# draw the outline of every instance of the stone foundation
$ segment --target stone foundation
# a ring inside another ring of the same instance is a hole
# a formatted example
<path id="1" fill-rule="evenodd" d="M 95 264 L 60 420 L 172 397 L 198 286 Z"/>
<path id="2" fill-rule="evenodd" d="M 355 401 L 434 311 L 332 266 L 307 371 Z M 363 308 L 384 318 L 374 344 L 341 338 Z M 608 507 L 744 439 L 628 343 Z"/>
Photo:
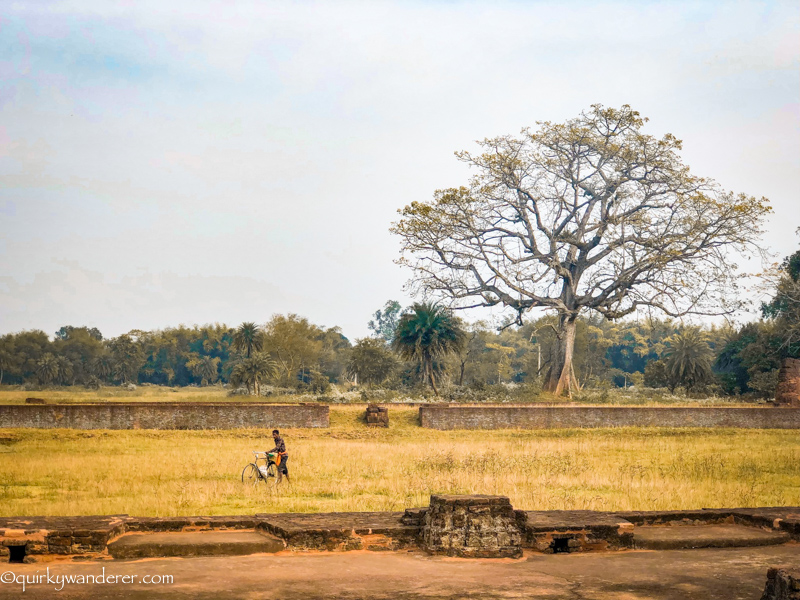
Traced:
<path id="1" fill-rule="evenodd" d="M 422 532 L 422 548 L 431 553 L 470 558 L 519 558 L 522 554 L 522 532 L 518 522 L 520 518 L 507 497 L 499 496 L 467 495 L 432 495 L 429 507 L 425 514 Z"/>
<path id="2" fill-rule="evenodd" d="M 701 525 L 735 524 L 768 530 L 800 542 L 800 507 L 787 507 L 603 513 L 592 511 L 515 511 L 508 498 L 497 496 L 459 496 L 433 495 L 430 507 L 410 508 L 402 512 L 384 512 L 265 514 L 232 516 L 162 517 L 130 517 L 126 515 L 71 517 L 0 517 L 0 562 L 35 562 L 44 558 L 108 558 L 108 543 L 128 533 L 180 533 L 204 531 L 264 531 L 282 540 L 290 551 L 345 551 L 350 550 L 391 551 L 420 548 L 432 553 L 467 558 L 478 557 L 489 558 L 520 557 L 524 548 L 535 552 L 550 553 L 624 550 L 635 547 L 637 527 L 688 528 Z"/>

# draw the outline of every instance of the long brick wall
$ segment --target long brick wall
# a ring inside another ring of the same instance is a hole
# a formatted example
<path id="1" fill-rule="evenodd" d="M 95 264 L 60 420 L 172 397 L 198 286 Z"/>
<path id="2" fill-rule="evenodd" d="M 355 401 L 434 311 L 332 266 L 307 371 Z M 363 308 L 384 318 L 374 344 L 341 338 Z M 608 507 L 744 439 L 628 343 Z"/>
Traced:
<path id="1" fill-rule="evenodd" d="M 422 427 L 442 430 L 461 429 L 496 429 L 511 428 L 532 429 L 622 427 L 628 426 L 651 427 L 717 427 L 783 429 L 800 429 L 800 408 L 754 407 L 638 407 L 603 406 L 599 407 L 577 406 L 516 407 L 502 406 L 429 406 L 420 407 L 420 422 Z"/>
<path id="2" fill-rule="evenodd" d="M 0 428 L 59 428 L 82 429 L 220 429 L 254 428 L 324 428 L 329 426 L 329 409 L 328 405 L 306 404 L 286 405 L 255 403 L 109 403 L 90 404 L 32 405 L 0 405 Z"/>

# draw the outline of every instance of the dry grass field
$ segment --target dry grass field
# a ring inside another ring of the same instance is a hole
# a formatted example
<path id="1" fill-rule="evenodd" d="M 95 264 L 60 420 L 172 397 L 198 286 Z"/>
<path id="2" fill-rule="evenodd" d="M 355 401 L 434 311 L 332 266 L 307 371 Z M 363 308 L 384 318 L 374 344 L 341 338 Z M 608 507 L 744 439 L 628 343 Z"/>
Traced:
<path id="1" fill-rule="evenodd" d="M 363 406 L 333 406 L 330 429 L 296 429 L 283 432 L 291 457 L 292 485 L 247 487 L 238 479 L 253 450 L 272 447 L 267 430 L 206 431 L 99 431 L 0 429 L 0 515 L 37 515 L 126 514 L 146 516 L 237 514 L 289 512 L 395 510 L 427 504 L 430 492 L 508 494 L 516 507 L 528 509 L 678 509 L 727 506 L 800 505 L 800 432 L 784 430 L 639 429 L 448 431 L 424 430 L 417 425 L 417 409 L 397 406 L 390 409 L 390 429 L 369 429 L 362 422 Z"/>

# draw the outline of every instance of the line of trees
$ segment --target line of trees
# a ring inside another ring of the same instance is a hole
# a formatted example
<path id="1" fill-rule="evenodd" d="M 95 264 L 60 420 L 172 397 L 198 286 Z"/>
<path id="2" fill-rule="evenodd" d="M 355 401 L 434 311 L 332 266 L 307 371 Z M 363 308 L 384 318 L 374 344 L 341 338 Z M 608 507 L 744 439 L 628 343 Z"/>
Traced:
<path id="1" fill-rule="evenodd" d="M 150 383 L 173 386 L 227 384 L 258 395 L 266 385 L 324 394 L 332 383 L 396 389 L 428 387 L 438 394 L 442 387 L 469 386 L 476 388 L 514 383 L 541 386 L 552 366 L 559 362 L 558 314 L 527 321 L 518 327 L 496 328 L 482 322 L 467 324 L 440 305 L 421 303 L 403 310 L 397 301 L 389 301 L 368 323 L 373 336 L 350 342 L 338 327 L 322 328 L 295 314 L 273 316 L 264 326 L 249 321 L 234 329 L 220 324 L 149 331 L 135 330 L 108 340 L 95 328 L 64 326 L 50 339 L 43 331 L 26 331 L 0 336 L 0 384 L 100 386 Z M 774 392 L 781 360 L 787 356 L 800 357 L 800 251 L 787 259 L 774 276 L 775 297 L 763 307 L 763 319 L 740 327 L 687 327 L 670 318 L 610 321 L 597 314 L 577 317 L 573 357 L 576 385 L 582 388 L 644 386 L 736 395 L 747 394 L 768 397 Z"/>

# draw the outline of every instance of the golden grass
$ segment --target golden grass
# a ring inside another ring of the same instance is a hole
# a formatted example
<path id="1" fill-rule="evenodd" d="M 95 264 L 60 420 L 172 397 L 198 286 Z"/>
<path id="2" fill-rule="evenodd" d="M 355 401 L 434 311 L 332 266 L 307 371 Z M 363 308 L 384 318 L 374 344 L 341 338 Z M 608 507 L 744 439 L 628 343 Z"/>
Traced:
<path id="1" fill-rule="evenodd" d="M 509 495 L 515 507 L 529 509 L 649 510 L 712 507 L 800 505 L 800 432 L 788 430 L 674 429 L 505 430 L 501 431 L 438 431 L 419 428 L 414 408 L 392 407 L 390 429 L 368 429 L 362 422 L 363 407 L 331 407 L 331 428 L 285 430 L 293 481 L 291 487 L 247 487 L 238 479 L 253 450 L 270 449 L 272 440 L 267 430 L 199 431 L 156 431 L 0 430 L 0 515 L 37 515 L 126 514 L 146 516 L 239 514 L 287 512 L 391 510 L 427 505 L 430 493 L 481 493 Z"/>
<path id="2" fill-rule="evenodd" d="M 45 399 L 49 403 L 119 402 L 234 402 L 248 401 L 248 396 L 227 396 L 227 390 L 219 386 L 191 387 L 138 386 L 133 390 L 115 386 L 104 386 L 97 390 L 88 389 L 81 386 L 55 386 L 41 390 L 23 390 L 16 386 L 0 386 L 0 404 L 24 404 L 26 398 L 33 397 Z M 270 401 L 272 398 L 261 398 L 260 401 Z M 276 401 L 281 397 L 274 397 Z"/>

